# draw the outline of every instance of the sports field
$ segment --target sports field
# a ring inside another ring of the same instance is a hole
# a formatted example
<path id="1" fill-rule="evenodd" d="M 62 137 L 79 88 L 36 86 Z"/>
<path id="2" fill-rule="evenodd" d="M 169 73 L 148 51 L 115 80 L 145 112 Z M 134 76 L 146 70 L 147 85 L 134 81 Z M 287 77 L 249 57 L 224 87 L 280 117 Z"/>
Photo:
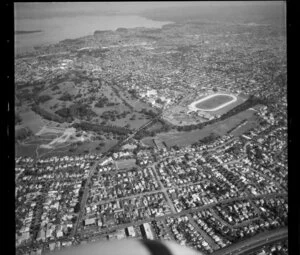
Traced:
<path id="1" fill-rule="evenodd" d="M 196 105 L 197 108 L 204 109 L 213 109 L 221 105 L 230 101 L 232 101 L 232 98 L 230 96 L 224 95 L 219 95 L 215 96 L 199 103 L 197 104 Z"/>
<path id="2" fill-rule="evenodd" d="M 217 94 L 213 94 L 200 99 L 196 101 L 189 105 L 189 109 L 192 111 L 198 110 L 207 111 L 216 111 L 236 101 L 238 101 L 237 100 L 236 96 L 228 94 L 223 94 L 219 93 Z"/>

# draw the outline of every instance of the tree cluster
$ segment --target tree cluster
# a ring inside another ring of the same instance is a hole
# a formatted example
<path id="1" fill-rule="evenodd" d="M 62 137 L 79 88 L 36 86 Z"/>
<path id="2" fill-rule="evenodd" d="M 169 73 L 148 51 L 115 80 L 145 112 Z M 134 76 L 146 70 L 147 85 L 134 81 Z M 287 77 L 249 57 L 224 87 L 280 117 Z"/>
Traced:
<path id="1" fill-rule="evenodd" d="M 157 112 L 156 114 L 153 110 L 149 109 L 151 110 L 148 110 L 144 108 L 140 110 L 140 114 L 141 113 L 145 115 L 150 116 L 152 118 L 158 117 L 157 116 Z"/>
<path id="2" fill-rule="evenodd" d="M 77 213 L 79 212 L 81 208 L 80 203 L 83 195 L 86 182 L 85 178 L 82 182 L 79 192 L 78 197 L 78 201 L 74 208 L 74 212 Z"/>
<path id="3" fill-rule="evenodd" d="M 15 116 L 15 125 L 20 124 L 22 121 L 22 119 L 18 113 L 16 113 Z"/>
<path id="4" fill-rule="evenodd" d="M 61 117 L 51 113 L 43 109 L 37 105 L 33 105 L 31 109 L 35 112 L 40 115 L 44 118 L 48 120 L 55 121 L 60 123 L 64 122 L 62 118 Z"/>
<path id="5" fill-rule="evenodd" d="M 58 85 L 54 85 L 52 88 L 52 92 L 53 91 L 59 90 L 59 86 Z"/>
<path id="6" fill-rule="evenodd" d="M 23 140 L 32 135 L 33 134 L 32 131 L 26 128 L 21 128 L 23 129 L 16 130 L 15 135 L 15 139 L 18 140 Z"/>
<path id="7" fill-rule="evenodd" d="M 117 119 L 124 118 L 130 113 L 129 111 L 125 111 L 121 113 L 117 113 L 119 112 L 115 110 L 111 111 L 107 111 L 102 113 L 101 118 L 105 119 L 103 120 L 108 120 L 115 121 Z"/>
<path id="8" fill-rule="evenodd" d="M 213 142 L 219 138 L 220 136 L 214 133 L 212 133 L 208 136 L 207 136 L 192 144 L 193 147 L 196 147 L 203 144 L 209 144 Z"/>
<path id="9" fill-rule="evenodd" d="M 134 109 L 126 100 L 121 97 L 119 91 L 117 90 L 115 86 L 111 86 L 112 89 L 117 96 L 121 99 L 125 106 L 127 106 L 130 110 L 134 110 Z M 113 84 L 115 84 L 115 81 L 113 81 Z"/>
<path id="10" fill-rule="evenodd" d="M 86 118 L 90 118 L 97 115 L 96 114 L 96 113 L 90 109 L 90 106 L 85 104 L 84 104 L 79 103 L 71 105 L 69 108 L 62 108 L 54 112 L 69 122 L 71 121 L 76 117 L 84 119 Z"/>
<path id="11" fill-rule="evenodd" d="M 73 97 L 68 93 L 63 94 L 61 97 L 57 98 L 62 101 L 72 101 Z"/>
<path id="12" fill-rule="evenodd" d="M 37 103 L 43 103 L 52 99 L 53 98 L 49 95 L 41 95 L 43 96 L 39 96 L 37 99 Z"/>
<path id="13" fill-rule="evenodd" d="M 129 88 L 128 93 L 132 95 L 133 97 L 138 98 L 137 91 L 134 89 L 130 89 Z"/>
<path id="14" fill-rule="evenodd" d="M 100 99 L 96 102 L 95 107 L 102 108 L 106 106 L 113 106 L 116 104 L 112 102 L 109 102 L 109 99 L 107 97 L 103 96 L 100 98 L 98 98 Z"/>

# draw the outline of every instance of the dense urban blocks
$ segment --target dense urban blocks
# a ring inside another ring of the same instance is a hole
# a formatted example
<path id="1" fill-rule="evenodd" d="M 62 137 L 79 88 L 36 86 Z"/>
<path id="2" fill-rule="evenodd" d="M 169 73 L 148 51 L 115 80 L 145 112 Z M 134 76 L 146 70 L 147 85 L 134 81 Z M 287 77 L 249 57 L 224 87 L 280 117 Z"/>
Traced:
<path id="1" fill-rule="evenodd" d="M 213 94 L 200 99 L 196 101 L 189 105 L 189 110 L 192 111 L 202 110 L 203 111 L 216 111 L 232 103 L 237 101 L 237 100 L 236 96 L 230 94 L 216 93 L 218 94 Z"/>

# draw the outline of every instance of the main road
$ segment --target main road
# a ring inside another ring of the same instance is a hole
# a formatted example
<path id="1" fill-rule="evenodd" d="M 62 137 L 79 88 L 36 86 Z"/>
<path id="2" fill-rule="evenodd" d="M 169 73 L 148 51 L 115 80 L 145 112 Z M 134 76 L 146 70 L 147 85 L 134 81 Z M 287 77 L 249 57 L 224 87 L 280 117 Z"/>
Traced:
<path id="1" fill-rule="evenodd" d="M 218 201 L 219 202 L 215 202 L 203 205 L 198 207 L 194 207 L 189 209 L 174 213 L 171 212 L 164 215 L 137 220 L 133 221 L 133 222 L 116 225 L 105 229 L 101 229 L 95 230 L 92 232 L 96 235 L 107 233 L 111 231 L 122 229 L 123 229 L 130 226 L 136 226 L 154 220 L 158 221 L 162 221 L 167 218 L 170 217 L 176 217 L 188 215 L 192 213 L 197 213 L 197 212 L 209 209 L 219 204 L 224 204 L 229 203 L 235 201 L 240 201 L 249 199 L 252 197 L 246 196 L 242 196 L 240 197 L 236 197 Z M 268 198 L 279 196 L 283 196 L 286 194 L 271 194 L 267 195 L 260 195 L 255 197 L 258 198 L 263 198 L 270 197 Z M 159 190 L 155 192 L 161 192 Z M 84 233 L 81 234 L 84 235 Z M 136 196 L 138 195 L 133 195 Z"/>
<path id="2" fill-rule="evenodd" d="M 249 254 L 249 253 L 254 251 L 265 245 L 273 243 L 282 240 L 286 239 L 288 236 L 288 232 L 287 228 L 281 228 L 283 229 L 278 229 L 256 235 L 253 237 L 234 244 L 228 247 L 219 250 L 211 254 L 214 255 L 236 255 Z"/>
<path id="3" fill-rule="evenodd" d="M 135 136 L 138 132 L 147 127 L 155 120 L 160 117 L 161 113 L 159 115 L 152 119 L 136 130 L 126 138 L 123 140 L 119 142 L 108 150 L 108 151 L 103 154 L 101 159 L 95 162 L 95 163 L 90 170 L 89 175 L 86 181 L 84 188 L 84 190 L 80 204 L 80 211 L 71 234 L 71 237 L 74 237 L 76 234 L 79 226 L 82 220 L 84 213 L 86 202 L 88 197 L 90 182 L 91 184 L 91 177 L 93 176 L 96 169 L 98 165 L 105 161 L 116 148 L 118 149 L 126 142 Z"/>

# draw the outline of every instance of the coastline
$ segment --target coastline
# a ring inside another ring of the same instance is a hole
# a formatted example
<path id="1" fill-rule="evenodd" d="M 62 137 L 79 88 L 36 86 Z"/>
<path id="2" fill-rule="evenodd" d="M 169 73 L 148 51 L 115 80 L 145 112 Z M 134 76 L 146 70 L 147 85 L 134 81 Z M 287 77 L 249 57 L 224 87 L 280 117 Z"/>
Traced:
<path id="1" fill-rule="evenodd" d="M 88 25 L 84 25 L 83 27 L 87 33 L 73 32 L 63 34 L 64 38 L 63 39 L 61 31 L 70 31 L 70 25 L 62 26 L 56 35 L 56 30 L 51 30 L 51 27 L 43 29 L 35 29 L 30 30 L 30 26 L 28 24 L 21 30 L 15 31 L 15 52 L 22 55 L 27 53 L 31 53 L 35 52 L 34 47 L 38 47 L 49 46 L 54 45 L 66 40 L 76 40 L 86 38 L 94 35 L 96 31 L 104 32 L 111 34 L 118 33 L 120 29 L 125 29 L 129 31 L 140 28 L 145 29 L 162 29 L 165 25 L 169 25 L 175 23 L 171 21 L 156 21 L 145 17 L 141 15 L 125 15 L 129 18 L 125 23 L 120 20 L 124 15 L 119 15 L 121 16 L 116 16 L 111 19 L 112 16 L 100 16 L 100 20 L 96 20 L 99 22 L 99 27 L 89 27 Z M 90 17 L 83 17 L 83 23 L 87 23 L 86 18 L 91 19 L 96 19 L 92 16 Z M 34 36 L 30 38 L 29 37 L 25 38 L 26 34 Z M 31 21 L 33 28 L 36 22 Z M 68 24 L 70 24 L 71 18 L 70 20 L 66 20 Z M 21 23 L 23 21 L 18 21 Z"/>

